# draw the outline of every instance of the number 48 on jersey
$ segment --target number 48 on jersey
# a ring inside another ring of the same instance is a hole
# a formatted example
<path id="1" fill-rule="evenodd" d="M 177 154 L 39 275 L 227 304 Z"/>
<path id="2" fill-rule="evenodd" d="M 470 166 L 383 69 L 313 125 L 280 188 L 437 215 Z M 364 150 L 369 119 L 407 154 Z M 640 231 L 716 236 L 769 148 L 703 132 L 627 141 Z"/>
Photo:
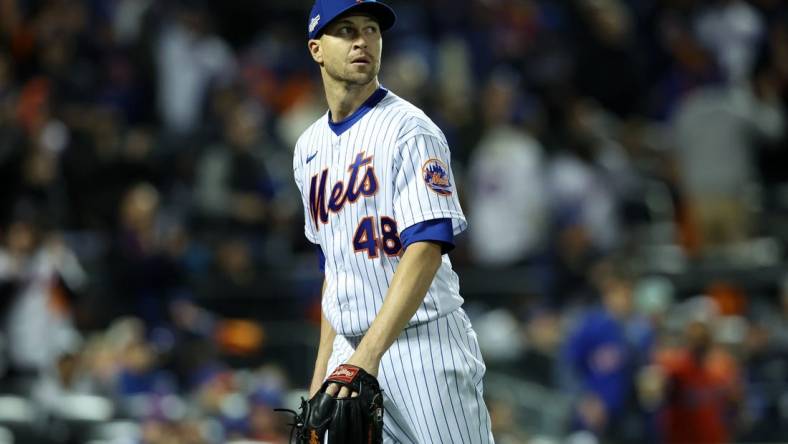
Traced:
<path id="1" fill-rule="evenodd" d="M 388 256 L 395 256 L 399 255 L 402 248 L 401 242 L 398 234 L 396 221 L 389 217 L 383 216 L 379 218 L 380 228 L 378 232 L 376 220 L 375 216 L 369 216 L 361 219 L 353 237 L 353 243 L 354 251 L 358 253 L 366 251 L 367 255 L 370 259 L 378 258 L 380 249 Z"/>

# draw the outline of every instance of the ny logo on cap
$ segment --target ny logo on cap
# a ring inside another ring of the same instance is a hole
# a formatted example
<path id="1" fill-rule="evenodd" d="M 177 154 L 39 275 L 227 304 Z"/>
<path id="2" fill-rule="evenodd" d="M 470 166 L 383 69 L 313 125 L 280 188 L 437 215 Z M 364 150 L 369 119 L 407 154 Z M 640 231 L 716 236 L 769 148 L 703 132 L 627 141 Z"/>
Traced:
<path id="1" fill-rule="evenodd" d="M 316 15 L 311 21 L 309 27 L 309 32 L 312 33 L 319 23 L 321 17 L 319 16 L 321 15 Z"/>

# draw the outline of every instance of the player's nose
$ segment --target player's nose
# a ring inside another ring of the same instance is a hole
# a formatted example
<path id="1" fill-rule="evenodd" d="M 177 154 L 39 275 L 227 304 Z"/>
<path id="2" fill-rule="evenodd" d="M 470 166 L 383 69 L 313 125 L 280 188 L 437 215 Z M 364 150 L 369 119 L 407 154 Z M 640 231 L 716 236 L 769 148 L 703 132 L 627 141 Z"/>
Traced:
<path id="1" fill-rule="evenodd" d="M 353 44 L 353 48 L 356 49 L 365 49 L 368 47 L 368 43 L 365 36 L 362 34 L 358 35 L 354 41 Z"/>

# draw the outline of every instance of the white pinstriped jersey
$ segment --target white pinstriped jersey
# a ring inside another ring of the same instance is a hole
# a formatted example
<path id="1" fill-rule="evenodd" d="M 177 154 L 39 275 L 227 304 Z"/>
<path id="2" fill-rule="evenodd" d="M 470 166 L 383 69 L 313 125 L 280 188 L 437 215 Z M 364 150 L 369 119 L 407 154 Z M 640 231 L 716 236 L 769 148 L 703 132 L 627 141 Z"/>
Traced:
<path id="1" fill-rule="evenodd" d="M 327 112 L 301 135 L 296 145 L 293 164 L 295 180 L 301 194 L 305 211 L 305 234 L 308 240 L 321 246 L 325 256 L 326 289 L 322 301 L 323 312 L 337 333 L 346 336 L 359 336 L 366 332 L 382 304 L 402 253 L 398 234 L 417 223 L 437 219 L 451 219 L 454 236 L 463 231 L 467 224 L 458 200 L 450 162 L 450 152 L 442 131 L 418 108 L 392 93 L 378 90 L 384 97 L 343 132 L 335 133 L 330 126 Z M 419 324 L 438 318 L 460 307 L 463 301 L 459 294 L 459 282 L 448 257 L 444 255 L 439 269 L 421 306 L 407 326 Z"/>

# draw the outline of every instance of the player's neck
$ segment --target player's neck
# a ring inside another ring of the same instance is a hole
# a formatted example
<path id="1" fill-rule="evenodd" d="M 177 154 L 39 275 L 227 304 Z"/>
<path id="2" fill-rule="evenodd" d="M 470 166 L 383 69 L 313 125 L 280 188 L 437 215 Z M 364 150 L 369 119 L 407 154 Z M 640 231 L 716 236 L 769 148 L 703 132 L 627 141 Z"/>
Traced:
<path id="1" fill-rule="evenodd" d="M 354 113 L 380 86 L 379 82 L 377 78 L 365 85 L 352 85 L 329 78 L 324 80 L 324 84 L 326 97 L 331 114 L 331 120 L 336 123 L 341 122 Z"/>

